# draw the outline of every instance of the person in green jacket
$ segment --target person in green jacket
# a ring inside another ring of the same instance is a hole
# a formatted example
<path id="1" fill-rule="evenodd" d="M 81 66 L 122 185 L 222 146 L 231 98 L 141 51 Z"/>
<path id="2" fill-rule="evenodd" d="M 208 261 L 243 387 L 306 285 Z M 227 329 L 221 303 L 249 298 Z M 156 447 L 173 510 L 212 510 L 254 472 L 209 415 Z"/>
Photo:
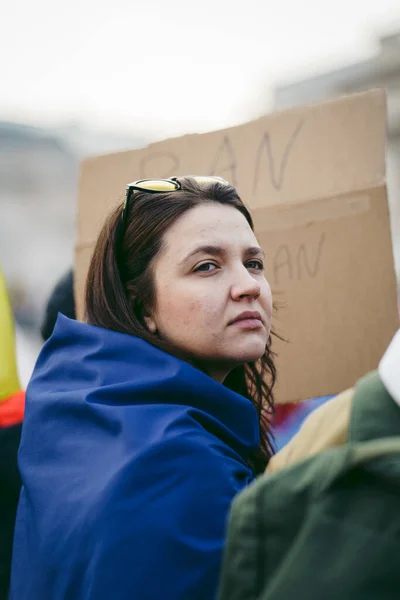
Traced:
<path id="1" fill-rule="evenodd" d="M 396 600 L 400 594 L 400 570 L 398 565 L 400 531 L 400 333 L 399 329 L 376 371 L 363 378 L 353 390 L 348 390 L 315 411 L 288 445 L 271 459 L 265 475 L 236 497 L 231 510 L 219 595 L 220 600 Z"/>

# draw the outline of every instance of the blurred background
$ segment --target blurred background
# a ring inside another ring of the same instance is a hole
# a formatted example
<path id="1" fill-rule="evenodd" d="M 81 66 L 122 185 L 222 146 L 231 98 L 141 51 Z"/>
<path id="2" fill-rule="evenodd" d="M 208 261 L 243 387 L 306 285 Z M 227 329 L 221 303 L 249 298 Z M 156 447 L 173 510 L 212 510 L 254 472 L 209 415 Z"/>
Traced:
<path id="1" fill-rule="evenodd" d="M 388 182 L 396 271 L 400 275 L 400 0 L 281 0 L 277 2 L 251 0 L 238 4 L 225 0 L 184 1 L 72 0 L 65 4 L 47 0 L 3 0 L 0 28 L 0 263 L 3 267 L 17 323 L 17 341 L 22 383 L 26 385 L 42 342 L 39 333 L 45 305 L 54 284 L 72 264 L 79 164 L 85 156 L 138 147 L 172 136 L 233 126 L 275 110 L 373 87 L 385 87 L 388 92 L 389 117 Z"/>

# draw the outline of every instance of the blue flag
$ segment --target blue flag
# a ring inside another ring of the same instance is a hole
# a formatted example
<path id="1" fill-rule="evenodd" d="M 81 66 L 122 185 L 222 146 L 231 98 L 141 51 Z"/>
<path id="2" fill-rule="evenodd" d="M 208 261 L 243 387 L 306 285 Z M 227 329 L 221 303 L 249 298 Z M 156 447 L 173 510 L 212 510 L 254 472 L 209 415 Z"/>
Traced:
<path id="1" fill-rule="evenodd" d="M 85 324 L 59 316 L 54 333 L 42 350 L 27 391 L 25 419 L 19 456 L 19 462 L 23 484 L 16 522 L 11 589 L 11 600 L 211 600 L 216 592 L 227 517 L 232 498 L 254 478 L 247 461 L 259 444 L 258 418 L 252 403 L 188 364 L 135 337 Z"/>

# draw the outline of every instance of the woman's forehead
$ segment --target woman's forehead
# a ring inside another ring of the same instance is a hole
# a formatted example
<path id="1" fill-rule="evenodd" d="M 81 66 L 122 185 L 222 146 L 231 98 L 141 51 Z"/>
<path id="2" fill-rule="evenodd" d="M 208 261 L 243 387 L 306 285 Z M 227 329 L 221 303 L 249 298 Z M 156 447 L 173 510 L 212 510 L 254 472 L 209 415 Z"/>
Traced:
<path id="1" fill-rule="evenodd" d="M 254 234 L 249 224 L 244 216 L 239 210 L 234 207 L 215 203 L 211 203 L 198 206 L 186 212 L 178 218 L 165 234 L 169 241 L 178 237 L 190 239 L 194 236 L 201 238 L 216 235 L 231 237 L 233 235 L 238 235 L 247 236 L 251 239 L 255 239 Z"/>
<path id="2" fill-rule="evenodd" d="M 164 241 L 166 250 L 170 253 L 182 255 L 182 258 L 200 246 L 208 246 L 220 247 L 227 252 L 258 246 L 258 242 L 251 228 L 243 214 L 234 207 L 219 205 L 200 205 L 181 216 L 166 233 Z"/>

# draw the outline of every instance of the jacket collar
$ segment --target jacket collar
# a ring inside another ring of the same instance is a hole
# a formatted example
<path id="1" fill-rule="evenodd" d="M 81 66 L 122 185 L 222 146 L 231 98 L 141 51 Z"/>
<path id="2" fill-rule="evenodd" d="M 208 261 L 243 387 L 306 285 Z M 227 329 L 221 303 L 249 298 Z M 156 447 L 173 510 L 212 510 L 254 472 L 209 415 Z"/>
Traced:
<path id="1" fill-rule="evenodd" d="M 379 375 L 386 389 L 390 394 L 395 402 L 400 406 L 400 329 L 399 329 L 392 340 L 379 365 Z"/>

